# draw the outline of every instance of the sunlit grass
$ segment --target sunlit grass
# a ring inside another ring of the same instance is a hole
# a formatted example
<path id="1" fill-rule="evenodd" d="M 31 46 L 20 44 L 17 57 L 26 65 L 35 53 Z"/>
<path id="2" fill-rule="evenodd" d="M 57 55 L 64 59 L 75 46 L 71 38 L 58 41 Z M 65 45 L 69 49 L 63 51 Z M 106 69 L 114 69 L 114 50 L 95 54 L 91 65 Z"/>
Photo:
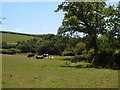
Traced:
<path id="1" fill-rule="evenodd" d="M 26 55 L 21 55 L 17 54 L 19 55 L 3 55 L 3 83 L 2 81 L 3 88 L 117 88 L 118 86 L 118 71 L 116 70 L 104 69 L 86 68 L 79 68 L 65 67 L 61 67 L 61 65 L 65 65 L 66 61 L 64 59 L 68 57 L 56 56 L 54 56 L 54 59 L 38 59 L 40 60 L 33 58 L 27 58 Z"/>
<path id="2" fill-rule="evenodd" d="M 21 35 L 14 34 L 4 33 L 0 33 L 1 36 L 2 34 L 2 41 L 7 41 L 5 42 L 15 44 L 19 41 L 25 41 L 35 37 L 31 36 Z"/>

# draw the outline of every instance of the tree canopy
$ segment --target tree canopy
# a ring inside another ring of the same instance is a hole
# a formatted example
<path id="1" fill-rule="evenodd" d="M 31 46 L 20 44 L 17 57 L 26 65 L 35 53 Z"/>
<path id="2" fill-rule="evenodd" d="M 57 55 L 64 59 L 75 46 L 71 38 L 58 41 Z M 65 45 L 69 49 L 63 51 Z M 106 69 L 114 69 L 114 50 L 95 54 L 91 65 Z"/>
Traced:
<path id="1" fill-rule="evenodd" d="M 90 42 L 89 43 L 89 49 L 91 48 L 95 48 L 93 49 L 97 50 L 97 46 L 96 41 L 98 34 L 102 34 L 106 33 L 109 30 L 113 30 L 113 26 L 114 28 L 119 24 L 118 21 L 118 10 L 113 6 L 107 6 L 105 2 L 63 2 L 62 4 L 58 5 L 58 7 L 55 11 L 57 12 L 61 10 L 63 10 L 64 14 L 64 18 L 62 24 L 62 25 L 58 30 L 58 34 L 64 34 L 69 32 L 71 34 L 72 32 L 72 34 L 76 32 L 83 32 L 87 37 Z M 115 21 L 117 22 L 114 22 Z"/>

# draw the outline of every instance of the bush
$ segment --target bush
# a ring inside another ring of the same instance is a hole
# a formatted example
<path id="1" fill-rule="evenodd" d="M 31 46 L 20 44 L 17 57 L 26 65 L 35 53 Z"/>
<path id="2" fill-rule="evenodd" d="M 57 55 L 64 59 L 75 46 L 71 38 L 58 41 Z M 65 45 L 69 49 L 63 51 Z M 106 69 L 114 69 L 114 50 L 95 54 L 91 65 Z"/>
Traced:
<path id="1" fill-rule="evenodd" d="M 113 55 L 114 62 L 115 66 L 116 69 L 120 69 L 120 49 L 119 49 L 115 51 Z"/>
<path id="2" fill-rule="evenodd" d="M 92 47 L 88 52 L 88 61 L 90 64 L 93 60 L 94 56 L 95 53 L 93 52 L 95 51 Z"/>
<path id="3" fill-rule="evenodd" d="M 103 67 L 104 68 L 113 68 L 114 61 L 112 56 L 114 52 L 114 50 L 110 49 L 105 49 L 107 50 L 103 50 L 99 51 L 96 57 L 93 62 L 94 65 Z"/>
<path id="4" fill-rule="evenodd" d="M 11 51 L 7 49 L 2 49 L 2 54 L 13 54 L 12 51 Z"/>
<path id="5" fill-rule="evenodd" d="M 0 55 L 2 53 L 2 49 L 0 47 Z"/>
<path id="6" fill-rule="evenodd" d="M 20 53 L 20 50 L 13 48 L 9 49 L 2 49 L 2 54 L 13 54 Z"/>
<path id="7" fill-rule="evenodd" d="M 8 49 L 14 54 L 19 53 L 20 53 L 20 50 L 13 48 Z"/>
<path id="8" fill-rule="evenodd" d="M 86 68 L 90 68 L 95 67 L 90 63 L 78 62 L 80 63 L 75 64 L 75 67 Z"/>
<path id="9" fill-rule="evenodd" d="M 30 52 L 30 47 L 28 43 L 24 41 L 19 41 L 21 42 L 18 42 L 16 46 L 17 46 L 17 48 L 22 52 L 20 53 L 25 53 Z"/>
<path id="10" fill-rule="evenodd" d="M 85 61 L 85 63 L 88 59 L 88 57 L 85 53 L 85 55 L 77 55 L 72 59 L 72 63 L 73 62 Z"/>
<path id="11" fill-rule="evenodd" d="M 71 61 L 66 61 L 65 64 L 65 66 L 70 66 L 72 64 Z"/>
<path id="12" fill-rule="evenodd" d="M 74 56 L 75 54 L 73 50 L 66 50 L 64 51 L 63 51 L 62 55 L 65 56 Z"/>
<path id="13" fill-rule="evenodd" d="M 75 48 L 75 52 L 77 55 L 81 55 L 83 53 L 81 52 L 85 50 L 85 43 L 81 42 L 77 44 Z"/>
<path id="14" fill-rule="evenodd" d="M 2 48 L 4 49 L 15 48 L 17 46 L 14 44 L 9 44 L 4 41 L 2 43 Z"/>

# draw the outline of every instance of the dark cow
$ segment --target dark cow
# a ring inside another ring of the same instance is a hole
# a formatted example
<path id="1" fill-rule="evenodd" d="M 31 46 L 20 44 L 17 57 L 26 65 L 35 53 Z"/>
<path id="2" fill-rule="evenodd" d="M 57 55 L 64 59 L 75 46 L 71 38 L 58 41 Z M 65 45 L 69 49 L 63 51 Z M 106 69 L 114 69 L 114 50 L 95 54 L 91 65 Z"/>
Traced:
<path id="1" fill-rule="evenodd" d="M 36 56 L 36 59 L 43 59 L 45 57 L 40 57 Z"/>
<path id="2" fill-rule="evenodd" d="M 36 55 L 32 54 L 30 54 L 26 57 L 30 57 L 28 58 L 33 57 Z"/>
<path id="3" fill-rule="evenodd" d="M 48 57 L 50 55 L 48 54 L 43 54 L 43 57 Z"/>

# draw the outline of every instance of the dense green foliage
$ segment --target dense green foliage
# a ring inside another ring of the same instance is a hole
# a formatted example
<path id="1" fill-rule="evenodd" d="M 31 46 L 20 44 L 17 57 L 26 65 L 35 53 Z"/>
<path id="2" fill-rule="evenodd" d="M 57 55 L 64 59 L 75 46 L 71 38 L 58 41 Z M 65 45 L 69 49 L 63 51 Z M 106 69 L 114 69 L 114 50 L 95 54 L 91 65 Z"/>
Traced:
<path id="1" fill-rule="evenodd" d="M 17 46 L 14 44 L 10 44 L 6 43 L 8 42 L 2 41 L 2 48 L 4 49 L 15 48 Z"/>
<path id="2" fill-rule="evenodd" d="M 2 49 L 2 51 L 0 51 L 1 52 L 3 53 L 1 54 L 13 54 L 20 53 L 20 50 L 19 49 L 11 48 L 9 49 Z"/>
<path id="3" fill-rule="evenodd" d="M 62 4 L 58 5 L 58 7 L 55 11 L 57 12 L 61 10 L 64 12 L 64 18 L 61 26 L 58 30 L 58 34 L 63 36 L 68 34 L 72 36 L 72 35 L 81 33 L 81 32 L 85 34 L 85 35 L 83 38 L 86 48 L 83 48 L 83 50 L 86 49 L 87 51 L 88 60 L 86 60 L 94 65 L 99 66 L 106 68 L 119 69 L 120 69 L 120 63 L 118 59 L 116 58 L 120 57 L 118 51 L 119 53 L 120 45 L 120 30 L 119 32 L 120 25 L 119 21 L 120 17 L 120 1 L 117 6 L 108 5 L 104 2 L 69 2 L 65 1 L 67 2 L 62 2 Z M 78 50 L 80 49 L 81 45 L 80 47 L 77 46 L 79 49 L 76 50 Z M 82 54 L 81 52 L 78 53 Z M 82 51 L 81 49 L 80 51 Z M 117 51 L 117 55 L 116 53 Z"/>
<path id="4" fill-rule="evenodd" d="M 81 38 L 73 38 L 64 36 L 60 36 L 52 34 L 47 34 L 49 35 L 45 35 L 41 38 L 42 37 L 38 38 L 32 38 L 27 40 L 19 41 L 15 44 L 16 43 L 12 44 L 14 43 L 8 43 L 3 40 L 2 44 L 2 48 L 5 49 L 9 49 L 14 48 L 19 49 L 21 53 L 31 53 L 42 54 L 47 53 L 53 55 L 64 55 L 66 54 L 62 54 L 67 50 L 67 51 L 71 50 L 71 48 L 74 50 L 70 52 L 73 53 L 74 53 L 73 55 L 74 55 L 76 54 L 73 52 L 78 51 L 77 52 L 80 50 L 77 51 L 76 45 L 77 45 L 78 48 L 80 46 L 78 45 L 77 44 L 81 41 Z M 68 53 L 67 55 L 69 55 Z M 82 46 L 81 47 L 82 49 Z"/>

